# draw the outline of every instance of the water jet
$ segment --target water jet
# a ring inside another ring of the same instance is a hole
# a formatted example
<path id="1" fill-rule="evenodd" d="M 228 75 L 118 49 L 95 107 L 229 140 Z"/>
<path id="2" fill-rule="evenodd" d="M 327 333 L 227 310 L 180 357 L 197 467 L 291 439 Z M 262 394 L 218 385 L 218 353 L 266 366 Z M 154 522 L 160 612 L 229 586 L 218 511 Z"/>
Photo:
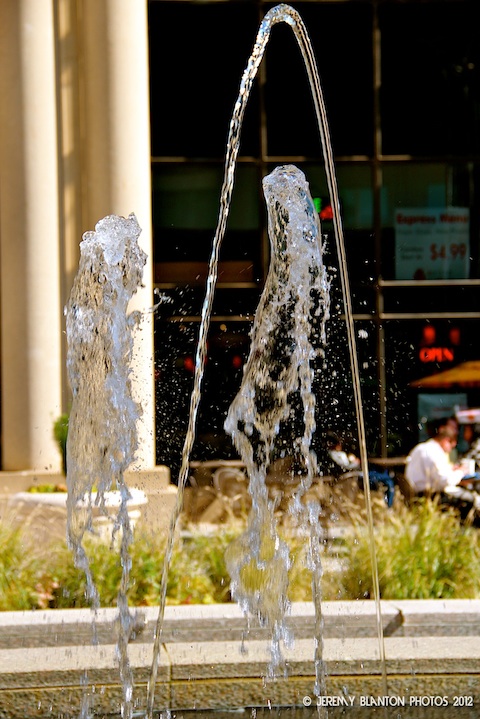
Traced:
<path id="1" fill-rule="evenodd" d="M 144 611 L 146 627 L 133 641 L 129 635 L 130 613 L 125 611 L 126 624 L 122 647 L 128 654 L 121 681 L 114 674 L 118 664 L 117 645 L 113 643 L 117 614 L 96 609 L 97 636 L 104 637 L 94 648 L 81 632 L 89 633 L 90 613 L 37 614 L 35 623 L 31 617 L 4 617 L 3 640 L 12 635 L 14 646 L 1 649 L 1 698 L 7 716 L 70 716 L 119 712 L 123 704 L 124 715 L 141 713 L 180 716 L 193 707 L 207 710 L 245 708 L 248 716 L 258 716 L 261 707 L 290 706 L 306 715 L 305 697 L 314 698 L 320 688 L 325 696 L 384 696 L 383 667 L 386 658 L 391 696 L 437 695 L 448 682 L 448 694 L 472 698 L 478 691 L 478 653 L 474 637 L 457 640 L 465 621 L 475 627 L 480 612 L 476 603 L 445 605 L 441 610 L 398 603 L 321 607 L 322 617 L 310 607 L 292 607 L 290 620 L 297 644 L 284 650 L 290 676 L 265 685 L 262 678 L 268 674 L 271 642 L 267 636 L 242 642 L 248 654 L 240 654 L 241 634 L 245 625 L 241 612 L 233 606 L 186 612 L 165 607 L 164 600 L 159 612 Z M 227 219 L 238 143 L 229 143 L 219 225 L 216 235 L 196 365 L 197 386 L 191 402 L 191 419 L 179 483 L 181 489 L 185 486 L 205 355 L 205 343 L 214 289 L 219 247 Z M 312 60 L 303 25 L 294 11 L 283 4 L 270 11 L 259 32 L 259 38 L 242 85 L 242 101 L 237 105 L 231 128 L 231 140 L 238 140 L 246 100 L 274 23 L 286 22 L 297 30 L 311 64 Z M 92 471 L 85 483 L 73 484 L 71 506 L 73 516 L 76 505 L 107 470 L 106 489 L 113 474 L 119 482 L 134 453 L 135 439 L 129 434 L 127 445 L 104 451 L 112 436 L 101 427 L 91 431 L 90 439 L 103 442 L 101 456 L 105 469 Z M 436 610 L 435 628 L 454 625 L 459 634 L 447 642 L 444 636 L 433 636 L 419 644 L 415 638 L 398 635 L 414 616 L 424 618 Z M 324 644 L 320 659 L 326 664 L 325 687 L 319 687 L 315 646 L 320 620 L 323 625 Z M 314 93 L 326 158 L 332 159 L 320 93 Z M 329 169 L 329 183 L 337 232 L 341 235 L 339 206 L 333 170 Z M 214 643 L 200 636 L 192 639 L 192 626 L 212 634 L 212 626 L 221 627 L 221 640 Z M 19 638 L 35 624 L 38 628 L 32 645 L 18 651 Z M 90 521 L 88 516 L 72 526 L 71 541 L 75 543 Z M 355 341 L 351 319 L 346 311 L 353 365 L 355 370 Z M 360 418 L 359 435 L 363 467 L 367 472 L 364 433 Z M 328 636 L 330 616 L 335 616 L 334 625 L 343 625 L 344 634 Z M 122 395 L 124 412 L 136 416 L 136 409 L 127 395 Z M 386 657 L 382 656 L 383 643 L 378 641 L 378 633 L 385 633 Z M 309 73 L 313 88 L 319 83 L 310 63 Z M 172 519 L 174 528 L 181 506 L 180 498 Z M 348 281 L 345 275 L 345 304 L 349 304 Z M 68 630 L 73 624 L 75 637 L 68 643 Z M 103 287 L 107 278 L 98 274 L 97 285 Z M 153 678 L 150 671 L 153 641 L 154 649 Z M 120 356 L 128 355 L 128 346 L 121 348 Z M 128 387 L 128 376 L 122 375 L 123 387 Z M 340 265 L 345 266 L 341 242 Z M 435 661 L 442 651 L 442 667 Z M 112 349 L 118 348 L 112 337 Z M 79 562 L 85 561 L 80 551 Z"/>

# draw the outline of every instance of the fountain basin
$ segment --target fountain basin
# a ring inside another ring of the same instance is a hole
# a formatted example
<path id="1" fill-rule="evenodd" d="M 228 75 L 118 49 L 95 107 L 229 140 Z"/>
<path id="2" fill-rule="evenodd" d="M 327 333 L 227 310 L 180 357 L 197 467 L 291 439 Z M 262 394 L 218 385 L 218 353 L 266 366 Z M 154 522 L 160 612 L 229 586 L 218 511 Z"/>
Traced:
<path id="1" fill-rule="evenodd" d="M 104 493 L 105 510 L 101 510 L 95 503 L 96 492 L 92 492 L 92 519 L 94 531 L 99 538 L 107 541 L 111 540 L 116 520 L 116 514 L 121 504 L 121 493 L 117 491 L 109 491 Z M 50 492 L 42 493 L 20 492 L 12 497 L 12 507 L 19 503 L 66 509 L 67 497 L 67 492 Z M 127 502 L 127 509 L 131 527 L 133 530 L 141 516 L 141 509 L 148 501 L 146 494 L 141 490 L 133 488 L 129 490 L 131 497 Z M 88 505 L 88 498 L 78 506 L 83 507 Z"/>
<path id="2" fill-rule="evenodd" d="M 0 474 L 0 514 L 4 517 L 8 517 L 34 532 L 36 539 L 44 544 L 56 539 L 64 540 L 66 536 L 66 493 L 31 493 L 26 491 L 29 487 L 47 484 L 65 484 L 65 477 L 59 473 L 41 471 L 1 472 Z M 134 470 L 126 473 L 125 478 L 132 494 L 141 498 L 141 504 L 130 506 L 135 513 L 134 521 L 144 532 L 155 535 L 165 532 L 169 526 L 172 510 L 176 500 L 177 487 L 170 483 L 170 473 L 167 467 L 158 466 L 150 470 Z"/>
<path id="3" fill-rule="evenodd" d="M 305 696 L 314 701 L 314 611 L 311 603 L 294 603 L 289 620 L 296 638 L 294 647 L 284 650 L 288 676 L 265 683 L 269 658 L 269 643 L 259 626 L 246 631 L 245 619 L 236 605 L 167 606 L 155 701 L 156 709 L 228 710 L 241 707 L 304 706 Z M 100 610 L 97 619 L 98 645 L 92 646 L 92 613 L 88 610 L 52 610 L 29 612 L 7 612 L 0 614 L 0 717 L 16 718 L 45 717 L 78 717 L 86 691 L 94 714 L 119 714 L 122 698 L 115 655 L 115 609 Z M 403 701 L 399 716 L 419 717 L 419 706 L 409 706 L 410 697 L 447 697 L 451 708 L 454 701 L 463 701 L 462 712 L 480 702 L 480 600 L 410 601 L 382 602 L 388 688 L 391 701 Z M 353 708 L 364 709 L 359 702 L 384 696 L 373 601 L 357 602 L 330 602 L 324 604 L 324 656 L 327 668 L 327 694 L 333 702 L 338 697 L 355 696 Z M 152 639 L 158 611 L 154 607 L 136 609 L 137 631 L 129 650 L 135 681 L 136 711 L 145 710 L 146 690 L 152 655 Z"/>

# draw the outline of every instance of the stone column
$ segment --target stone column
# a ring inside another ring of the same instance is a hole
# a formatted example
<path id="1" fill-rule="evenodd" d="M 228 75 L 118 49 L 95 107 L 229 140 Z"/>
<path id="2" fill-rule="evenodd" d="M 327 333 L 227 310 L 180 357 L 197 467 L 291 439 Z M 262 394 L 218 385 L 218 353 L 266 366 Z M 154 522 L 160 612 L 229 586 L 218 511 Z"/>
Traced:
<path id="1" fill-rule="evenodd" d="M 98 220 L 109 214 L 127 216 L 134 212 L 143 231 L 139 241 L 149 259 L 144 272 L 144 288 L 134 297 L 134 307 L 148 313 L 153 303 L 149 92 L 147 0 L 83 0 L 81 22 L 83 65 L 83 158 L 85 214 L 88 224 L 85 230 L 93 229 Z M 140 448 L 137 466 L 143 469 L 155 467 L 154 397 L 153 376 L 153 315 L 146 313 L 135 343 L 134 392 L 144 409 L 143 419 L 139 428 Z"/>
<path id="2" fill-rule="evenodd" d="M 53 424 L 61 409 L 61 323 L 62 309 L 59 287 L 60 234 L 58 192 L 58 149 L 54 17 L 53 0 L 1 0 L 0 5 L 0 238 L 1 329 L 2 468 L 8 470 L 46 468 L 55 471 L 60 468 L 61 459 L 52 435 Z"/>
<path id="3" fill-rule="evenodd" d="M 62 305 L 67 304 L 79 263 L 79 244 L 86 225 L 84 217 L 81 156 L 82 138 L 80 77 L 81 61 L 81 46 L 78 30 L 79 0 L 55 0 L 57 10 L 56 27 L 58 36 L 57 49 L 58 102 L 60 109 L 61 134 L 60 195 L 62 232 L 63 236 L 60 273 Z M 64 373 L 62 378 L 63 404 L 66 411 L 70 408 L 71 394 L 66 371 L 66 334 L 63 330 L 62 335 L 63 367 Z"/>

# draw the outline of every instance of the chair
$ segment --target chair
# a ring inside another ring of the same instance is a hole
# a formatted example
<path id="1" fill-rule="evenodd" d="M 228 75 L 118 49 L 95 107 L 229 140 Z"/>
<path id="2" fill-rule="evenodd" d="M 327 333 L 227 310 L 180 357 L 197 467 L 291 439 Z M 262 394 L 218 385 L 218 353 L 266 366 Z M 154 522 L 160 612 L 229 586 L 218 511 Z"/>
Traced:
<path id="1" fill-rule="evenodd" d="M 246 491 L 248 488 L 248 479 L 245 473 L 240 469 L 229 467 L 220 467 L 213 473 L 213 486 L 215 487 L 216 491 L 227 497 L 234 497 L 239 493 Z"/>
<path id="2" fill-rule="evenodd" d="M 397 484 L 407 506 L 410 506 L 417 495 L 416 489 L 409 479 L 402 473 L 398 473 L 396 477 Z"/>
<path id="3" fill-rule="evenodd" d="M 220 467 L 213 473 L 213 485 L 216 492 L 217 499 L 221 501 L 228 514 L 235 516 L 239 516 L 249 509 L 251 501 L 248 491 L 248 476 L 240 469 L 232 467 Z"/>

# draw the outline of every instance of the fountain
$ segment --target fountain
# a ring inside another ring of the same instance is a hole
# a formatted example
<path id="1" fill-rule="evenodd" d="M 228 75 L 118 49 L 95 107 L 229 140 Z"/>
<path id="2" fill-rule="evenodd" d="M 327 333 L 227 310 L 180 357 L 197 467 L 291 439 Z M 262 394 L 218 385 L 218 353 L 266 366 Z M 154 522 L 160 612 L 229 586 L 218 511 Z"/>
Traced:
<path id="1" fill-rule="evenodd" d="M 269 499 L 266 476 L 274 455 L 280 428 L 292 422 L 294 395 L 299 396 L 295 406 L 302 409 L 303 435 L 294 438 L 294 448 L 305 471 L 290 510 L 309 526 L 311 535 L 310 558 L 316 597 L 320 597 L 321 565 L 319 558 L 319 519 L 320 509 L 311 503 L 304 506 L 301 500 L 309 489 L 317 473 L 316 458 L 311 448 L 315 428 L 312 360 L 317 356 L 311 338 L 325 342 L 325 325 L 329 309 L 329 284 L 322 258 L 322 246 L 320 225 L 304 175 L 292 165 L 275 169 L 263 182 L 268 210 L 272 260 L 269 272 L 252 328 L 250 355 L 245 366 L 241 387 L 229 410 L 225 426 L 246 466 L 252 503 L 247 530 L 229 547 L 227 561 L 234 597 L 248 614 L 255 616 L 272 631 L 272 658 L 271 671 L 273 675 L 280 662 L 280 640 L 287 640 L 285 618 L 288 606 L 287 594 L 290 563 L 288 547 L 279 537 L 275 524 L 274 503 Z M 321 634 L 317 638 L 319 668 L 321 664 Z M 325 693 L 324 678 L 318 684 L 318 693 Z M 318 607 L 320 626 L 320 603 Z"/>
<path id="2" fill-rule="evenodd" d="M 117 647 L 124 698 L 125 716 L 130 716 L 133 677 L 127 650 L 135 622 L 129 610 L 126 595 L 128 589 L 130 564 L 129 547 L 133 537 L 128 508 L 132 496 L 123 476 L 134 460 L 137 447 L 136 424 L 142 410 L 131 396 L 130 363 L 133 346 L 133 331 L 141 318 L 139 311 L 128 314 L 128 303 L 141 283 L 146 256 L 137 243 L 141 228 L 132 214 L 128 219 L 110 216 L 97 223 L 95 232 L 86 233 L 81 244 L 81 259 L 66 312 L 68 347 L 67 365 L 73 397 L 67 446 L 68 463 L 67 538 L 74 555 L 75 564 L 84 570 L 87 578 L 87 592 L 94 609 L 98 608 L 99 600 L 83 540 L 86 531 L 93 532 L 93 503 L 108 517 L 106 498 L 114 485 L 121 494 L 112 535 L 120 531 L 122 575 L 121 586 L 118 596 L 119 624 Z"/>
<path id="3" fill-rule="evenodd" d="M 234 593 L 240 606 L 166 607 L 166 582 L 176 524 L 180 513 L 195 428 L 220 246 L 227 222 L 242 120 L 249 93 L 273 26 L 280 21 L 290 25 L 302 50 L 314 97 L 332 203 L 352 369 L 362 468 L 368 471 L 355 345 L 337 190 L 323 100 L 311 46 L 299 14 L 285 4 L 267 12 L 245 72 L 230 128 L 218 225 L 214 240 L 198 346 L 188 428 L 162 578 L 163 592 L 159 610 L 144 609 L 140 618 L 130 611 L 126 602 L 132 535 L 127 509 L 130 496 L 122 476 L 136 453 L 135 423 L 141 411 L 130 395 L 128 360 L 131 350 L 131 334 L 140 317 L 127 314 L 127 304 L 139 283 L 145 259 L 136 242 L 139 231 L 135 218 L 106 218 L 84 237 L 80 268 L 68 307 L 67 328 L 73 343 L 68 365 L 75 399 L 69 448 L 69 538 L 77 563 L 85 569 L 94 610 L 96 645 L 90 646 L 92 614 L 84 611 L 49 613 L 3 618 L 0 655 L 0 717 L 108 716 L 120 711 L 123 717 L 186 717 L 195 714 L 222 717 L 222 710 L 241 709 L 251 716 L 364 716 L 394 708 L 393 717 L 427 716 L 428 709 L 455 706 L 457 716 L 472 716 L 474 695 L 478 693 L 478 642 L 474 635 L 447 642 L 444 636 L 425 636 L 420 648 L 408 630 L 425 621 L 425 606 L 415 602 L 379 602 L 377 577 L 375 602 L 322 603 L 319 588 L 322 567 L 318 547 L 322 539 L 317 504 L 305 500 L 317 469 L 311 443 L 314 427 L 311 360 L 321 352 L 328 315 L 328 280 L 322 260 L 320 228 L 304 176 L 294 167 L 277 168 L 264 182 L 272 248 L 271 268 L 252 331 L 252 346 L 241 389 L 228 414 L 226 427 L 248 468 L 253 505 L 246 532 L 227 552 Z M 264 476 L 274 453 L 277 433 L 291 418 L 292 397 L 303 408 L 302 433 L 294 447 L 302 463 L 292 507 L 309 533 L 314 602 L 290 607 L 286 595 L 289 554 L 278 534 Z M 95 585 L 83 545 L 84 534 L 92 529 L 92 504 L 105 510 L 105 494 L 114 482 L 122 495 L 116 522 L 123 572 L 118 611 L 98 609 Z M 480 604 L 458 602 L 435 607 L 434 625 L 454 625 L 458 634 L 479 624 Z M 260 620 L 260 633 L 245 636 L 244 611 Z M 373 523 L 368 482 L 365 491 L 375 577 Z M 9 647 L 27 627 L 31 646 L 25 651 Z"/>
<path id="4" fill-rule="evenodd" d="M 261 353 L 275 362 L 291 364 L 291 372 L 281 367 L 267 379 L 264 365 L 256 376 L 257 350 L 253 347 L 244 378 L 247 394 L 258 387 L 266 404 L 271 403 L 271 408 L 257 411 L 262 400 L 252 397 L 250 406 L 237 397 L 227 420 L 227 426 L 246 464 L 254 497 L 254 511 L 251 516 L 250 532 L 243 540 L 253 552 L 243 565 L 235 560 L 230 563 L 234 578 L 234 590 L 246 609 L 254 610 L 272 629 L 272 668 L 280 661 L 278 651 L 283 632 L 281 619 L 286 609 L 285 595 L 288 560 L 271 520 L 272 508 L 266 500 L 263 481 L 279 422 L 290 413 L 288 391 L 300 391 L 305 413 L 302 458 L 307 469 L 303 492 L 308 488 L 316 469 L 310 443 L 314 427 L 312 411 L 313 395 L 309 392 L 311 351 L 308 344 L 312 332 L 296 317 L 293 321 L 299 331 L 292 342 L 307 345 L 304 356 L 292 362 L 292 352 L 285 352 L 271 327 L 273 316 L 283 302 L 281 317 L 291 321 L 284 313 L 309 310 L 306 298 L 299 307 L 281 260 L 297 258 L 292 267 L 301 267 L 308 277 L 299 273 L 306 293 L 319 293 L 319 312 L 326 309 L 326 282 L 320 254 L 311 262 L 316 251 L 306 249 L 320 243 L 320 229 L 306 185 L 299 182 L 294 168 L 283 172 L 281 199 L 277 196 L 276 182 L 265 180 L 265 187 L 269 209 L 269 229 L 273 260 L 253 331 L 255 335 L 264 320 L 269 338 L 259 338 Z M 188 478 L 190 453 L 193 445 L 207 346 L 207 339 L 216 281 L 220 248 L 225 232 L 233 189 L 242 122 L 250 92 L 274 25 L 282 21 L 290 25 L 301 50 L 310 83 L 325 162 L 327 180 L 333 211 L 334 228 L 345 308 L 348 342 L 353 380 L 361 462 L 364 476 L 368 475 L 367 455 L 353 321 L 337 186 L 327 119 L 317 67 L 308 34 L 299 14 L 288 5 L 280 4 L 269 11 L 260 25 L 255 44 L 242 78 L 229 129 L 218 223 L 214 237 L 196 356 L 194 383 L 190 406 L 189 420 L 178 481 L 179 491 L 171 524 L 161 585 L 164 589 L 159 609 L 147 706 L 147 718 L 152 718 L 157 669 L 161 643 L 167 580 L 175 529 L 182 507 L 183 491 Z M 317 549 L 319 539 L 316 528 L 315 509 L 310 508 L 311 545 L 310 558 L 312 564 L 316 621 L 315 643 L 316 693 L 324 693 L 321 628 L 322 624 L 319 585 L 321 570 Z M 253 595 L 259 596 L 254 586 L 247 590 L 242 573 L 258 574 L 263 567 L 265 551 L 276 568 L 270 579 L 276 578 L 282 588 L 279 602 L 253 601 Z M 371 541 L 371 554 L 380 660 L 383 674 L 383 693 L 387 692 L 383 637 L 369 485 L 364 486 Z M 297 178 L 288 189 L 287 175 Z M 287 378 L 285 389 L 281 388 L 280 378 Z M 252 443 L 247 437 L 254 433 L 258 435 Z M 294 249 L 302 234 L 305 241 Z M 306 262 L 297 262 L 304 252 Z M 271 344 L 267 351 L 262 342 Z M 265 309 L 270 301 L 273 307 Z"/>

